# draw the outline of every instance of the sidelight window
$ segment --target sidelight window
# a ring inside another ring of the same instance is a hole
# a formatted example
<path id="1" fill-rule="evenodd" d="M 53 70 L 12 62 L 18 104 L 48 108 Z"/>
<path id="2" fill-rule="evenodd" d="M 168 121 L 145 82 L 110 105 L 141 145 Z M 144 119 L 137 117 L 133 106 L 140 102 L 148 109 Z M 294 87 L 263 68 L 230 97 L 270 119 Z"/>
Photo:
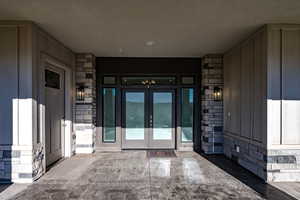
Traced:
<path id="1" fill-rule="evenodd" d="M 181 119 L 181 138 L 182 142 L 192 142 L 193 140 L 194 112 L 194 89 L 192 88 L 182 88 L 182 104 L 181 108 L 182 112 Z"/>
<path id="2" fill-rule="evenodd" d="M 103 141 L 106 142 L 115 142 L 116 138 L 116 89 L 114 88 L 103 88 Z"/>

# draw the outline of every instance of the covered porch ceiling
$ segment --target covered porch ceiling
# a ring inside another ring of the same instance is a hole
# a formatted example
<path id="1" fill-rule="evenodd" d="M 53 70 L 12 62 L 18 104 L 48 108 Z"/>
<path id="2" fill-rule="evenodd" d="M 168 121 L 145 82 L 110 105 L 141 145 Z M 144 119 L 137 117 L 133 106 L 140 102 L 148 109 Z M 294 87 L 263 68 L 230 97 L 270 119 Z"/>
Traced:
<path id="1" fill-rule="evenodd" d="M 55 0 L 49 1 L 33 0 L 0 0 L 0 20 L 32 20 L 75 52 L 91 52 L 97 56 L 126 57 L 199 57 L 209 53 L 222 53 L 245 38 L 263 24 L 270 23 L 300 23 L 300 0 L 294 0 L 211 0 L 166 0 L 160 1 L 138 0 Z"/>

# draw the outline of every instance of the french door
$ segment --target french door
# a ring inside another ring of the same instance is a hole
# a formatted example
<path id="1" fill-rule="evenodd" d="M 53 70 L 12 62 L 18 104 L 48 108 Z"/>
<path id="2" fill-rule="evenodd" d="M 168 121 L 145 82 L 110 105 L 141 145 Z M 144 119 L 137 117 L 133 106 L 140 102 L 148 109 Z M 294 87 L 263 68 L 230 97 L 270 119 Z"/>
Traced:
<path id="1" fill-rule="evenodd" d="M 175 149 L 175 97 L 174 90 L 166 89 L 124 89 L 122 92 L 122 149 Z"/>

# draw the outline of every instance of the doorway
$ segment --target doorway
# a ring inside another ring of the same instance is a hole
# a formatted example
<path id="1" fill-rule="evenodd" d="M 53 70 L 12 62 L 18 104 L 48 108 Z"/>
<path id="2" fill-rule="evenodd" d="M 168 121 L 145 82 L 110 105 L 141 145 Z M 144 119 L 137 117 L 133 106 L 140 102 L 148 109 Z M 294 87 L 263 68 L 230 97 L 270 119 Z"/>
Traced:
<path id="1" fill-rule="evenodd" d="M 164 89 L 152 88 L 137 89 L 123 89 L 122 94 L 122 149 L 175 149 L 175 90 L 169 89 Z"/>
<path id="2" fill-rule="evenodd" d="M 62 69 L 48 63 L 45 69 L 45 137 L 46 143 L 45 141 L 46 149 L 46 166 L 50 165 L 61 158 L 63 154 L 62 136 L 64 136 L 65 104 L 65 71 Z"/>
<path id="3" fill-rule="evenodd" d="M 105 58 L 101 57 L 96 59 L 97 64 L 97 89 L 96 136 L 95 145 L 97 151 L 118 151 L 126 149 L 174 149 L 180 151 L 192 151 L 195 146 L 200 147 L 200 107 L 200 71 L 199 64 L 201 63 L 201 59 L 177 58 Z M 172 102 L 166 100 L 170 106 L 159 106 L 164 103 L 166 99 L 172 99 Z M 126 103 L 129 110 L 126 117 Z M 172 118 L 171 127 L 167 122 L 170 122 L 170 118 Z M 172 108 L 171 111 L 162 110 Z M 170 129 L 172 134 L 170 139 Z M 159 113 L 157 111 L 164 111 Z"/>

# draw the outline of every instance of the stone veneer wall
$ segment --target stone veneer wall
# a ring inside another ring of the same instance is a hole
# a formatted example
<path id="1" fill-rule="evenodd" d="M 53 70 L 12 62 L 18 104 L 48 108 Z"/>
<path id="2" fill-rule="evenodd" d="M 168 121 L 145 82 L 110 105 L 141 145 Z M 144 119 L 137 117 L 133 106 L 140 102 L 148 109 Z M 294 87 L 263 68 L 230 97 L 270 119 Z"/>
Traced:
<path id="1" fill-rule="evenodd" d="M 214 87 L 218 87 L 223 89 L 223 56 L 216 54 L 217 55 L 211 54 L 213 55 L 207 55 L 202 58 L 202 80 L 201 89 L 202 93 L 201 98 L 201 123 L 202 137 L 201 141 L 202 145 L 202 149 L 205 153 L 210 154 L 216 154 L 223 153 L 223 100 L 215 101 L 213 97 Z"/>
<path id="2" fill-rule="evenodd" d="M 33 178 L 33 176 L 37 176 L 33 173 L 33 156 L 32 147 L 28 146 L 1 146 L 0 149 L 0 182 L 9 182 L 28 183 L 32 182 Z"/>
<path id="3" fill-rule="evenodd" d="M 285 181 L 289 182 L 291 181 L 300 182 L 300 150 L 298 149 L 269 149 L 268 151 L 267 164 L 267 181 L 274 182 L 278 182 Z"/>
<path id="4" fill-rule="evenodd" d="M 231 136 L 225 133 L 224 138 L 224 152 L 225 156 L 226 156 L 258 176 L 263 179 L 266 180 L 266 170 L 267 156 L 267 152 L 266 148 L 258 145 L 256 145 L 250 141 L 243 140 L 236 137 Z"/>
<path id="5" fill-rule="evenodd" d="M 96 77 L 95 56 L 91 54 L 76 54 L 76 91 L 80 87 L 84 87 L 84 99 L 80 100 L 76 98 L 75 113 L 75 123 L 76 145 L 76 153 L 90 153 L 94 152 L 95 138 L 95 133 L 96 127 L 95 129 L 96 113 Z"/>

